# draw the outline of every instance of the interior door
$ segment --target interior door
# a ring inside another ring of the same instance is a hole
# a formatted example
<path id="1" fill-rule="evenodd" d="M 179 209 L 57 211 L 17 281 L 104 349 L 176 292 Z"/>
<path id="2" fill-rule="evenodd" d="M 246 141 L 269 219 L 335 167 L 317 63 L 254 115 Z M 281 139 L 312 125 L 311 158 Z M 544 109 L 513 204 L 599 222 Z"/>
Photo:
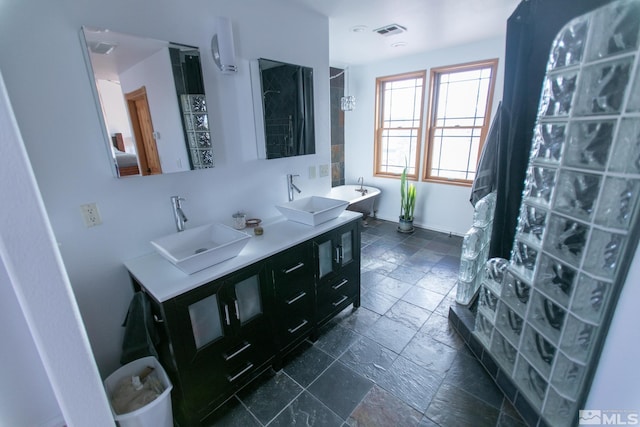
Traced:
<path id="1" fill-rule="evenodd" d="M 142 175 L 162 174 L 162 170 L 156 143 L 154 136 L 154 131 L 146 92 L 146 88 L 143 85 L 141 88 L 129 93 L 125 94 L 130 118 L 135 139 Z"/>

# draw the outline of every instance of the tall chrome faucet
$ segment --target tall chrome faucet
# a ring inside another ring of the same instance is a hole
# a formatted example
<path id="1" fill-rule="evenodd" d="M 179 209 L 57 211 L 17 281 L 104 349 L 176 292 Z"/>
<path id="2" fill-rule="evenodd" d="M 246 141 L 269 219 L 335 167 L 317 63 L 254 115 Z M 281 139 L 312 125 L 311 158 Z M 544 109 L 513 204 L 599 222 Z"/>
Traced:
<path id="1" fill-rule="evenodd" d="M 362 176 L 358 178 L 358 183 L 360 184 L 360 188 L 359 189 L 357 188 L 354 190 L 359 192 L 364 196 L 368 191 L 368 190 L 364 188 L 364 180 Z"/>
<path id="2" fill-rule="evenodd" d="M 184 223 L 188 221 L 188 220 L 181 207 L 181 202 L 185 200 L 184 198 L 177 196 L 172 196 L 171 199 L 173 211 L 176 227 L 178 232 L 184 231 L 185 227 Z"/>
<path id="3" fill-rule="evenodd" d="M 296 193 L 301 193 L 301 190 L 293 183 L 293 179 L 294 177 L 298 177 L 300 175 L 287 174 L 288 192 L 288 200 L 293 202 L 294 198 L 294 190 L 298 192 Z"/>

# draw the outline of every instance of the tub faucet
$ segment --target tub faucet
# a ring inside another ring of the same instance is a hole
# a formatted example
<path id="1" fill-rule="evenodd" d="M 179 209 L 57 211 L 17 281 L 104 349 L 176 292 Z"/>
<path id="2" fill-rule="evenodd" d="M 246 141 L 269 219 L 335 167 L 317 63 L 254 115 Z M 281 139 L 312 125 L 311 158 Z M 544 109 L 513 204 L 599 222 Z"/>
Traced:
<path id="1" fill-rule="evenodd" d="M 301 193 L 301 191 L 293 182 L 293 178 L 299 176 L 299 175 L 288 174 L 287 176 L 288 190 L 288 199 L 290 202 L 294 200 L 294 190 L 298 192 L 296 193 Z"/>
<path id="2" fill-rule="evenodd" d="M 367 193 L 367 189 L 364 188 L 364 180 L 362 176 L 360 177 L 359 177 L 357 182 L 360 184 L 360 188 L 354 190 L 360 192 L 363 196 Z"/>
<path id="3" fill-rule="evenodd" d="M 178 232 L 184 231 L 185 227 L 185 224 L 188 220 L 181 207 L 181 202 L 185 200 L 184 198 L 177 196 L 172 196 L 171 199 L 173 211 L 176 227 Z"/>

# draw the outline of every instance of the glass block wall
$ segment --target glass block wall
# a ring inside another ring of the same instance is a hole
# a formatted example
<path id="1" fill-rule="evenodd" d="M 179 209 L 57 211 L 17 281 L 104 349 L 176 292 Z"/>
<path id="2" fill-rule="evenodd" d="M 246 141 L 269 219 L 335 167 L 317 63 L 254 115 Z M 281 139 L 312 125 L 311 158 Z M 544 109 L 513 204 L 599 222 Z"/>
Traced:
<path id="1" fill-rule="evenodd" d="M 493 269 L 483 283 L 474 333 L 548 425 L 569 426 L 578 424 L 579 411 L 583 406 L 619 291 L 638 241 L 638 216 L 640 193 L 640 72 L 638 51 L 640 27 L 640 0 L 623 0 L 573 20 L 560 31 L 552 46 L 535 129 L 514 246 L 509 261 L 490 260 L 486 266 Z"/>
<path id="2" fill-rule="evenodd" d="M 184 128 L 187 139 L 189 155 L 192 169 L 214 168 L 214 160 L 208 118 L 206 102 L 206 98 L 204 94 L 180 95 L 183 115 Z"/>

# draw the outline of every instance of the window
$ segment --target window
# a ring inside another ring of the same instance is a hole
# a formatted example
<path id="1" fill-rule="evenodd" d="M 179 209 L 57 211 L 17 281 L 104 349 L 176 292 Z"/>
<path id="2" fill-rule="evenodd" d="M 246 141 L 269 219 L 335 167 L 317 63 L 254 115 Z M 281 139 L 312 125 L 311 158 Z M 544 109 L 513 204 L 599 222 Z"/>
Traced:
<path id="1" fill-rule="evenodd" d="M 423 176 L 425 180 L 465 184 L 469 184 L 474 180 L 480 153 L 489 127 L 491 105 L 498 59 L 432 69 L 430 84 L 429 129 L 426 139 L 426 163 Z"/>
<path id="2" fill-rule="evenodd" d="M 375 145 L 374 156 L 376 176 L 400 176 L 406 164 L 408 168 L 407 176 L 416 180 L 418 176 L 423 109 L 426 71 L 417 72 L 378 78 L 376 82 L 376 104 Z"/>

